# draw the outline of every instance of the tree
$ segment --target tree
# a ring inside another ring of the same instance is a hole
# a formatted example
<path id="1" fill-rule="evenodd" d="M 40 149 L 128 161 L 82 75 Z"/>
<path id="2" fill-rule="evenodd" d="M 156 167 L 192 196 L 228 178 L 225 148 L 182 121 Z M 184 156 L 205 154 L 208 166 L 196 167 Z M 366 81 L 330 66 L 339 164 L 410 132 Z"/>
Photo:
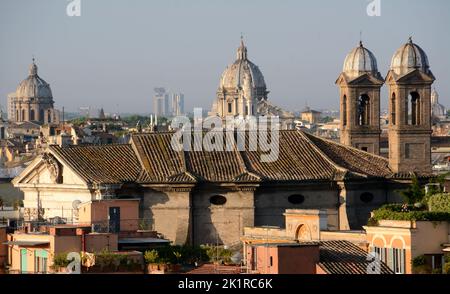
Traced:
<path id="1" fill-rule="evenodd" d="M 4 206 L 4 201 L 0 196 L 0 207 L 2 211 Z"/>
<path id="2" fill-rule="evenodd" d="M 413 205 L 420 202 L 424 199 L 425 194 L 425 190 L 421 186 L 418 179 L 417 180 L 417 176 L 414 175 L 412 178 L 412 182 L 410 186 L 405 190 L 404 191 L 400 191 L 400 193 L 404 199 L 407 204 Z"/>

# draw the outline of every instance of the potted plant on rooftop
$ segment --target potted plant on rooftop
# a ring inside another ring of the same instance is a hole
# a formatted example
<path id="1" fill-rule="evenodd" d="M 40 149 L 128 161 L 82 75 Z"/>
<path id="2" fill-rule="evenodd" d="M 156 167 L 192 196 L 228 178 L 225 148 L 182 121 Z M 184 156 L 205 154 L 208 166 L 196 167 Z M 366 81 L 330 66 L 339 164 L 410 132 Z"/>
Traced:
<path id="1" fill-rule="evenodd" d="M 165 259 L 161 257 L 160 256 L 157 250 L 153 249 L 153 250 L 146 251 L 144 254 L 144 259 L 147 266 L 147 273 L 151 274 L 154 273 L 165 273 L 168 269 L 168 267 Z"/>

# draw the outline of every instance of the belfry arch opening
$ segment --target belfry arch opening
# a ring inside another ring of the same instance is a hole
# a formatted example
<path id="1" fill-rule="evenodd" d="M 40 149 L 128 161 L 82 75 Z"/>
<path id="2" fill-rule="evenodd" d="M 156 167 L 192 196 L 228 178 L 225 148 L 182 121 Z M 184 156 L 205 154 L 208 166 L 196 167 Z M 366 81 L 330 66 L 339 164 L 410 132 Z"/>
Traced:
<path id="1" fill-rule="evenodd" d="M 421 102 L 420 95 L 416 92 L 411 92 L 408 97 L 407 101 L 406 102 L 407 111 L 405 112 L 407 116 L 406 120 L 409 126 L 410 125 L 420 125 L 421 121 Z"/>
<path id="2" fill-rule="evenodd" d="M 395 93 L 393 93 L 391 99 L 391 121 L 392 125 L 396 125 L 396 97 Z"/>
<path id="3" fill-rule="evenodd" d="M 370 124 L 370 98 L 367 94 L 363 94 L 358 98 L 357 105 L 357 125 L 361 126 L 365 126 Z"/>
<path id="4" fill-rule="evenodd" d="M 346 126 L 347 124 L 347 97 L 345 94 L 343 97 L 343 125 Z"/>

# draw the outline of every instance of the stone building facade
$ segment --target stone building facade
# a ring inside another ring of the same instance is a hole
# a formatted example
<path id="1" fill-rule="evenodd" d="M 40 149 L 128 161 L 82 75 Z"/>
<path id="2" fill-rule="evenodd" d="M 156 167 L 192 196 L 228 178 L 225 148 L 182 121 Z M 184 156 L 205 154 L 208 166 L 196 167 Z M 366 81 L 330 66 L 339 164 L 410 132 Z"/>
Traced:
<path id="1" fill-rule="evenodd" d="M 77 213 L 73 208 L 73 203 L 108 198 L 140 198 L 140 217 L 150 221 L 156 230 L 177 244 L 185 243 L 200 244 L 210 243 L 233 244 L 238 243 L 244 227 L 266 225 L 284 227 L 283 213 L 287 209 L 323 209 L 328 211 L 330 227 L 343 230 L 360 228 L 366 224 L 370 211 L 385 203 L 399 201 L 396 191 L 408 183 L 408 179 L 392 172 L 387 159 L 330 141 L 296 130 L 280 132 L 280 152 L 278 161 L 264 163 L 260 161 L 261 151 L 174 151 L 170 144 L 173 133 L 136 134 L 129 145 L 50 147 L 13 181 L 14 185 L 24 192 L 25 215 L 27 219 L 49 219 L 57 216 L 76 222 Z"/>
<path id="2" fill-rule="evenodd" d="M 379 155 L 381 127 L 380 126 L 380 89 L 384 82 L 383 79 L 378 71 L 376 58 L 373 53 L 363 46 L 362 41 L 359 46 L 352 50 L 345 59 L 343 71 L 337 79 L 336 84 L 340 87 L 341 123 L 341 143 L 375 154 Z"/>
<path id="3" fill-rule="evenodd" d="M 431 173 L 431 100 L 431 86 L 435 79 L 430 69 L 428 58 L 424 51 L 410 38 L 408 42 L 399 48 L 393 56 L 387 77 L 383 79 L 377 69 L 377 62 L 374 54 L 364 47 L 361 42 L 346 58 L 343 71 L 335 83 L 340 87 L 341 129 L 341 142 L 346 145 L 352 146 L 371 153 L 379 154 L 380 131 L 380 89 L 385 81 L 388 86 L 389 132 L 389 158 L 390 168 L 396 173 Z"/>

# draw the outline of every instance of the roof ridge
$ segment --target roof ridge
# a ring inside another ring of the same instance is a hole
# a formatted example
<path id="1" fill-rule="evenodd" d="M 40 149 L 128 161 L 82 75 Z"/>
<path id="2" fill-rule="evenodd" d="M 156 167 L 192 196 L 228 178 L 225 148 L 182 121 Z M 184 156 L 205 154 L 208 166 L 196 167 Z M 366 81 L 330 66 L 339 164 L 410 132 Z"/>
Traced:
<path id="1" fill-rule="evenodd" d="M 366 155 L 372 156 L 382 160 L 388 163 L 388 159 L 379 155 L 363 151 L 352 146 L 350 146 L 324 138 L 320 137 L 311 134 L 307 134 L 314 137 L 318 139 L 344 148 L 350 150 L 354 151 L 361 154 Z"/>
<path id="2" fill-rule="evenodd" d="M 333 166 L 337 169 L 336 170 L 341 172 L 344 173 L 344 177 L 347 173 L 349 173 L 351 172 L 347 169 L 339 165 L 335 162 L 318 147 L 303 131 L 299 130 L 296 131 L 301 135 L 301 136 L 305 138 L 309 145 L 310 144 L 314 150 L 320 154 L 320 156 L 321 156 Z"/>
<path id="3" fill-rule="evenodd" d="M 236 155 L 237 153 L 237 159 L 243 170 L 243 173 L 242 173 L 235 177 L 235 180 L 241 177 L 245 174 L 251 175 L 252 176 L 260 180 L 262 179 L 262 177 L 250 171 L 243 157 L 242 152 L 237 149 L 237 145 L 235 140 L 234 142 L 233 147 L 233 151 Z M 246 136 L 244 132 L 244 142 L 246 142 Z M 245 145 L 244 143 L 244 147 L 245 149 Z"/>
<path id="4" fill-rule="evenodd" d="M 147 177 L 147 178 L 151 179 L 150 175 L 141 157 L 141 155 L 139 151 L 138 150 L 138 146 L 137 148 L 133 135 L 130 140 L 130 144 L 132 149 L 136 156 L 141 166 L 141 170 L 140 173 L 144 172 Z M 142 178 L 141 174 L 138 178 Z"/>

